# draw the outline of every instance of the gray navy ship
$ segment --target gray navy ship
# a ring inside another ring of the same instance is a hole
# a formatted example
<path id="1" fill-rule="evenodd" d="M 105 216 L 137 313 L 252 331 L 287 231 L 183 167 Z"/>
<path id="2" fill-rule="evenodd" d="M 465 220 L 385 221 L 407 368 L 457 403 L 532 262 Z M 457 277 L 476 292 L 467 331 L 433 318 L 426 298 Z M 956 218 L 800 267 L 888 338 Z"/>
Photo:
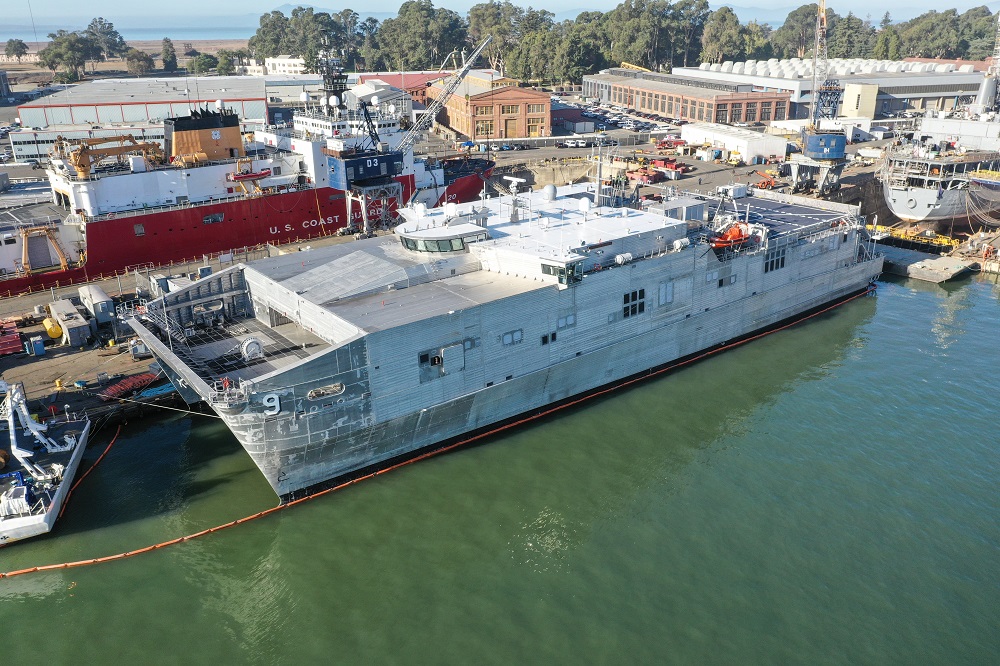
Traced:
<path id="1" fill-rule="evenodd" d="M 655 207 L 642 210 L 609 206 L 594 184 L 516 193 L 437 210 L 418 205 L 403 210 L 395 233 L 236 265 L 186 284 L 147 304 L 130 321 L 188 402 L 205 402 L 225 421 L 282 500 L 298 497 L 367 469 L 480 434 L 756 334 L 869 290 L 883 267 L 856 207 L 733 186 L 719 197 L 677 192 Z"/>

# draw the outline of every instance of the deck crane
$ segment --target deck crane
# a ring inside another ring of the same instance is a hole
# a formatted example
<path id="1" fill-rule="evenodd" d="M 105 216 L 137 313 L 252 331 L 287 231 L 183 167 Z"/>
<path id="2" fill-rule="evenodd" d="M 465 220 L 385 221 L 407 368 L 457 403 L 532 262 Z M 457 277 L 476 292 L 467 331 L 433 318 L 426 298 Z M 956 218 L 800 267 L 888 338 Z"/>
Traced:
<path id="1" fill-rule="evenodd" d="M 89 177 L 95 165 L 109 157 L 122 157 L 127 155 L 140 154 L 148 161 L 160 163 L 165 157 L 158 143 L 137 141 L 133 135 L 114 136 L 83 139 L 74 141 L 58 137 L 52 153 L 55 158 L 65 159 L 76 171 L 78 178 L 85 179 Z M 99 147 L 103 144 L 118 144 L 109 146 Z"/>
<path id="2" fill-rule="evenodd" d="M 462 67 L 445 80 L 442 93 L 429 104 L 424 114 L 405 134 L 397 150 L 404 153 L 410 149 L 416 142 L 421 133 L 427 129 L 472 68 L 477 58 L 492 40 L 492 36 L 487 36 L 465 61 Z"/>

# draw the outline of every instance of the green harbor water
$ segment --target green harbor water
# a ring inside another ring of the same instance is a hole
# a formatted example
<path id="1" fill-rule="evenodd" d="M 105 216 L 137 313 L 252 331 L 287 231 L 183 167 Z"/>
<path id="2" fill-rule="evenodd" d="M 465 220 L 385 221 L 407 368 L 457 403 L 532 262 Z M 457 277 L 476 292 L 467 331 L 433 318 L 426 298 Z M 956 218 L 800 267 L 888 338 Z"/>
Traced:
<path id="1" fill-rule="evenodd" d="M 544 664 L 994 664 L 1000 662 L 1000 351 L 1000 287 L 976 277 L 943 287 L 904 281 L 881 281 L 877 297 L 859 299 L 813 320 L 547 420 L 399 470 L 251 523 L 166 549 L 111 563 L 0 580 L 0 614 L 8 658 L 56 663 L 211 663 Z M 53 536 L 0 549 L 0 571 L 129 551 L 203 529 L 273 506 L 277 498 L 218 420 L 177 415 L 130 425 L 95 472 L 80 486 Z M 97 435 L 83 465 L 95 459 L 113 434 L 109 429 Z"/>

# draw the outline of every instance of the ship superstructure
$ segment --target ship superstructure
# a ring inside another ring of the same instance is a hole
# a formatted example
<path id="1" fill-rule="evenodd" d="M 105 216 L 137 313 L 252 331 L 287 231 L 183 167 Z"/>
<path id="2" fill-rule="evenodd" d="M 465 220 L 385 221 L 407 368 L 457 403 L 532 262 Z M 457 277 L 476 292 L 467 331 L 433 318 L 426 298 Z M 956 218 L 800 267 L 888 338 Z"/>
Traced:
<path id="1" fill-rule="evenodd" d="M 442 160 L 414 158 L 412 147 L 401 146 L 404 135 L 397 115 L 366 108 L 308 111 L 296 116 L 291 127 L 268 126 L 251 137 L 241 134 L 238 117 L 223 110 L 204 110 L 166 121 L 164 152 L 155 144 L 141 144 L 128 136 L 56 144 L 48 173 L 53 203 L 0 211 L 0 293 L 84 281 L 139 265 L 160 265 L 239 248 L 306 239 L 364 226 L 364 222 L 390 224 L 393 210 L 413 200 L 432 207 L 449 201 L 464 202 L 477 198 L 492 170 L 493 162 L 468 156 Z"/>
<path id="2" fill-rule="evenodd" d="M 132 323 L 188 402 L 206 401 L 226 422 L 278 494 L 286 499 L 355 471 L 482 430 L 766 328 L 864 290 L 882 268 L 882 257 L 873 254 L 856 207 L 762 192 L 732 201 L 682 194 L 646 211 L 600 205 L 593 186 L 580 185 L 509 196 L 432 210 L 419 205 L 400 211 L 404 219 L 393 237 L 381 237 L 235 266 L 154 301 Z"/>

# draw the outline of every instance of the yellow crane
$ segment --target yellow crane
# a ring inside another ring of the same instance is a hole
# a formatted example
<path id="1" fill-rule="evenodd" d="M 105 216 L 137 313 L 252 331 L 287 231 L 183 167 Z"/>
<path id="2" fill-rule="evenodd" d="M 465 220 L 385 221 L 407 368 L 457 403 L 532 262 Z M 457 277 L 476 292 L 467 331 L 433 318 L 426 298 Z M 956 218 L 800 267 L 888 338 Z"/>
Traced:
<path id="1" fill-rule="evenodd" d="M 647 72 L 651 72 L 653 71 L 645 67 L 622 61 L 620 67 L 626 69 L 637 71 Z"/>
<path id="2" fill-rule="evenodd" d="M 139 142 L 131 134 L 71 141 L 58 136 L 52 152 L 52 156 L 65 159 L 76 171 L 79 178 L 88 178 L 94 166 L 105 158 L 132 154 L 140 154 L 148 161 L 160 163 L 164 160 L 164 154 L 158 143 L 149 142 Z M 118 144 L 105 147 L 99 147 L 103 144 Z"/>
<path id="3" fill-rule="evenodd" d="M 22 265 L 25 273 L 29 273 L 33 270 L 29 258 L 29 237 L 40 236 L 45 236 L 57 254 L 62 271 L 69 269 L 69 262 L 52 228 L 50 227 L 27 227 L 21 229 L 20 232 L 22 239 Z"/>

